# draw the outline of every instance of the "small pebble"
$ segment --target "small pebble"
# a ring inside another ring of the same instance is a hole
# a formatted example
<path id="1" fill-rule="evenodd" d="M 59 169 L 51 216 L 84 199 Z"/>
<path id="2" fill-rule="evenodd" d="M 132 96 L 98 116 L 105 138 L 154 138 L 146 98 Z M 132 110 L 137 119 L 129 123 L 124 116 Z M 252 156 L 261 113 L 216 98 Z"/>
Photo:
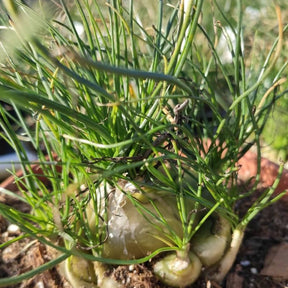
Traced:
<path id="1" fill-rule="evenodd" d="M 1 257 L 3 262 L 6 263 L 10 263 L 16 259 L 19 254 L 19 248 L 20 250 L 19 243 L 15 242 L 16 243 L 13 243 L 9 246 L 3 249 Z"/>
<path id="2" fill-rule="evenodd" d="M 7 229 L 7 230 L 9 234 L 9 236 L 14 235 L 19 235 L 20 233 L 20 229 L 18 225 L 14 224 L 10 224 Z"/>
<path id="3" fill-rule="evenodd" d="M 41 281 L 39 281 L 39 283 L 38 281 L 34 287 L 37 288 L 45 288 L 44 283 Z"/>
<path id="4" fill-rule="evenodd" d="M 253 266 L 250 270 L 252 274 L 258 274 L 258 272 L 257 268 L 254 267 Z"/>
<path id="5" fill-rule="evenodd" d="M 131 273 L 134 269 L 134 265 L 129 265 L 129 270 Z"/>
<path id="6" fill-rule="evenodd" d="M 248 260 L 244 260 L 240 262 L 241 266 L 246 267 L 250 265 L 252 263 Z"/>
<path id="7" fill-rule="evenodd" d="M 3 239 L 7 239 L 9 236 L 9 234 L 7 230 L 3 233 L 2 232 L 1 238 Z"/>

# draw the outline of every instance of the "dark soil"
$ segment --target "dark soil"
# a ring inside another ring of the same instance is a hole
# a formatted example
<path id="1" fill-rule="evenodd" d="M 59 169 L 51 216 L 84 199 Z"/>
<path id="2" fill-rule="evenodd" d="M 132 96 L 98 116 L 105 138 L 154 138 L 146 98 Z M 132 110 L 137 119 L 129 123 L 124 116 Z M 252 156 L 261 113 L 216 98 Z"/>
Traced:
<path id="1" fill-rule="evenodd" d="M 283 288 L 288 286 L 288 258 L 284 255 L 285 259 L 280 259 L 282 263 L 286 268 L 286 275 L 263 275 L 264 268 L 269 264 L 265 259 L 271 249 L 288 243 L 288 202 L 286 198 L 263 210 L 248 226 L 243 243 L 233 267 L 222 284 L 212 283 L 208 280 L 202 279 L 192 285 L 193 288 L 220 288 Z M 0 278 L 10 277 L 24 273 L 50 260 L 53 253 L 47 247 L 35 240 L 26 238 L 12 244 L 4 249 L 0 251 Z M 146 264 L 125 266 L 112 267 L 106 274 L 126 285 L 127 288 L 144 288 L 149 287 L 162 288 L 167 287 L 158 282 L 153 275 L 150 268 L 151 263 Z M 54 268 L 21 283 L 13 286 L 6 286 L 12 288 L 30 288 L 34 287 L 41 288 L 71 287 L 69 283 L 61 276 L 56 268 Z M 4 243 L 20 235 L 22 231 L 8 231 L 9 224 L 4 218 L 0 216 L 0 244 Z M 27 207 L 19 207 L 19 203 L 11 201 L 8 196 L 4 197 L 0 193 L 0 201 L 27 212 Z M 251 199 L 247 199 L 240 203 L 238 209 L 240 215 L 245 212 L 251 203 Z"/>

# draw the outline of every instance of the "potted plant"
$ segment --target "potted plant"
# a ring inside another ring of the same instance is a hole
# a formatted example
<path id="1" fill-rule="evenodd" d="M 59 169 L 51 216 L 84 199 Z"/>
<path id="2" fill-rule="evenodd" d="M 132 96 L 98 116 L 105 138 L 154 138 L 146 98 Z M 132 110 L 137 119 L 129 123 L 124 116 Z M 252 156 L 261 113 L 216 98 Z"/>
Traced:
<path id="1" fill-rule="evenodd" d="M 0 213 L 10 221 L 18 224 L 22 231 L 59 251 L 54 260 L 21 278 L 0 280 L 0 285 L 6 285 L 63 262 L 64 273 L 73 287 L 124 287 L 123 283 L 118 282 L 104 273 L 112 265 L 128 265 L 152 261 L 151 269 L 158 279 L 169 286 L 181 287 L 188 286 L 202 276 L 220 283 L 233 264 L 249 221 L 261 210 L 281 197 L 283 192 L 273 198 L 273 193 L 279 182 L 283 166 L 271 187 L 255 200 L 244 216 L 240 218 L 235 211 L 236 203 L 254 192 L 260 176 L 261 148 L 260 136 L 275 101 L 286 93 L 277 87 L 287 85 L 282 77 L 287 63 L 278 64 L 283 40 L 283 25 L 281 21 L 280 8 L 276 6 L 279 32 L 266 58 L 251 69 L 246 66 L 243 48 L 243 3 L 238 0 L 236 17 L 230 20 L 217 1 L 213 2 L 214 12 L 221 20 L 217 25 L 217 33 L 211 30 L 211 7 L 203 1 L 184 0 L 174 6 L 159 2 L 157 23 L 150 32 L 142 22 L 150 13 L 141 9 L 132 2 L 126 6 L 119 1 L 114 0 L 104 5 L 96 1 L 75 1 L 76 11 L 71 12 L 64 1 L 59 1 L 66 20 L 54 19 L 46 5 L 32 8 L 12 1 L 5 1 L 11 23 L 5 27 L 1 60 L 4 64 L 1 74 L 0 100 L 12 104 L 17 116 L 13 120 L 23 129 L 24 135 L 37 153 L 42 176 L 49 180 L 49 185 L 43 183 L 29 160 L 18 136 L 11 124 L 8 112 L 1 108 L 2 137 L 15 149 L 22 167 L 22 175 L 16 179 L 22 194 L 21 199 L 32 207 L 32 214 L 25 214 L 0 203 Z M 240 160 L 252 146 L 256 148 L 258 167 L 255 184 L 248 193 L 242 193 L 237 182 Z M 226 63 L 217 44 L 219 35 L 224 35 L 232 58 Z M 23 111 L 31 115 L 34 120 L 31 126 L 24 120 Z M 223 86 L 222 92 L 214 88 L 215 82 Z M 76 29 L 79 21 L 83 32 Z M 232 30 L 232 36 L 227 33 L 227 26 Z"/>

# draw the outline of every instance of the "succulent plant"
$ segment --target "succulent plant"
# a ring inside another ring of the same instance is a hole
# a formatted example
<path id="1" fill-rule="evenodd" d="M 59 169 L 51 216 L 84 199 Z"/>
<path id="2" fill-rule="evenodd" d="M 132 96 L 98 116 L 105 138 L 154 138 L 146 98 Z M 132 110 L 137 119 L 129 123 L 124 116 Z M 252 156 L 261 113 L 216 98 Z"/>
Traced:
<path id="1" fill-rule="evenodd" d="M 59 8 L 65 16 L 48 13 L 50 6 L 31 7 L 11 0 L 4 3 L 10 16 L 2 27 L 5 41 L 1 40 L 0 100 L 11 104 L 17 115 L 14 119 L 24 132 L 20 136 L 11 126 L 8 112 L 0 106 L 2 136 L 17 153 L 24 175 L 16 180 L 23 195 L 22 200 L 31 206 L 32 214 L 21 213 L 0 203 L 0 212 L 11 222 L 16 222 L 25 233 L 59 250 L 60 256 L 34 273 L 65 260 L 65 274 L 74 287 L 123 287 L 121 283 L 105 277 L 104 270 L 112 265 L 127 265 L 153 261 L 153 272 L 162 282 L 175 287 L 187 286 L 203 275 L 220 283 L 233 264 L 247 225 L 258 212 L 281 197 L 271 198 L 280 176 L 270 189 L 257 198 L 241 219 L 235 210 L 237 202 L 255 192 L 261 171 L 257 173 L 255 184 L 249 193 L 242 193 L 238 186 L 238 161 L 253 145 L 257 148 L 259 164 L 261 157 L 261 134 L 275 101 L 287 92 L 277 92 L 276 88 L 284 83 L 282 76 L 288 63 L 276 66 L 281 53 L 284 29 L 281 20 L 280 8 L 276 5 L 279 27 L 278 35 L 264 61 L 252 67 L 246 66 L 243 39 L 243 12 L 242 1 L 237 1 L 237 8 L 231 6 L 232 21 L 216 0 L 212 9 L 204 0 L 182 0 L 172 5 L 159 1 L 157 11 L 157 21 L 149 18 L 152 6 L 141 3 L 112 0 L 105 4 L 97 0 L 74 1 L 73 11 L 68 8 L 66 1 L 59 0 Z M 32 164 L 20 140 L 29 141 L 37 154 L 42 173 L 50 182 L 46 185 L 32 168 Z M 231 59 L 223 61 L 217 50 L 217 39 L 222 35 L 226 40 Z M 215 27 L 211 15 L 218 16 L 217 31 L 210 26 Z M 27 122 L 23 110 L 31 116 L 32 126 Z M 229 36 L 224 24 L 228 26 L 234 37 Z M 275 67 L 277 71 L 273 79 L 269 76 Z M 215 83 L 219 83 L 223 89 L 215 89 Z M 0 280 L 0 286 L 10 282 Z"/>

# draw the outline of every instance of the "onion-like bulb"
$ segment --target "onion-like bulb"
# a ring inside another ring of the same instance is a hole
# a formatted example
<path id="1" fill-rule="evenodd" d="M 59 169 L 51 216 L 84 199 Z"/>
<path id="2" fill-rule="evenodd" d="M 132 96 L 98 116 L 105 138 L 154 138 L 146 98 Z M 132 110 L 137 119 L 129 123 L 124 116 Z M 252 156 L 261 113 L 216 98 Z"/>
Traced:
<path id="1" fill-rule="evenodd" d="M 107 213 L 107 238 L 104 244 L 101 253 L 102 257 L 117 259 L 135 259 L 145 257 L 160 248 L 173 245 L 173 238 L 171 241 L 171 235 L 175 235 L 181 238 L 183 237 L 182 223 L 180 218 L 175 195 L 155 189 L 149 189 L 143 185 L 143 191 L 139 191 L 129 182 L 118 183 L 123 186 L 123 191 L 117 187 L 110 192 L 108 187 L 100 187 L 99 194 L 103 193 L 101 189 L 107 188 L 109 194 L 108 205 L 102 209 L 99 214 L 105 219 L 104 213 Z M 86 210 L 88 220 L 92 233 L 95 226 L 96 218 L 94 207 L 89 205 Z M 195 206 L 195 202 L 190 198 L 187 197 L 186 201 L 187 209 L 193 210 Z M 135 203 L 141 205 L 142 209 L 138 207 Z M 150 202 L 153 201 L 153 206 Z"/>
<path id="2" fill-rule="evenodd" d="M 182 258 L 184 257 L 179 257 L 176 253 L 167 255 L 156 263 L 153 268 L 155 275 L 164 283 L 173 287 L 184 287 L 189 285 L 196 281 L 199 276 L 201 272 L 202 265 L 200 260 L 191 250 L 188 254 L 188 257 Z"/>
<path id="3" fill-rule="evenodd" d="M 204 266 L 208 267 L 213 265 L 220 261 L 224 254 L 227 248 L 228 244 L 231 240 L 231 226 L 229 222 L 224 218 L 218 215 L 214 215 L 214 217 L 210 217 L 203 225 L 200 229 L 195 235 L 190 242 L 191 244 L 191 248 L 193 251 L 199 258 Z"/>
<path id="4" fill-rule="evenodd" d="M 80 257 L 74 256 L 70 256 L 65 262 L 65 270 L 64 272 L 66 277 L 72 286 L 73 287 L 82 287 L 97 288 L 97 277 L 96 277 L 94 268 L 92 262 L 88 261 L 85 259 Z"/>

